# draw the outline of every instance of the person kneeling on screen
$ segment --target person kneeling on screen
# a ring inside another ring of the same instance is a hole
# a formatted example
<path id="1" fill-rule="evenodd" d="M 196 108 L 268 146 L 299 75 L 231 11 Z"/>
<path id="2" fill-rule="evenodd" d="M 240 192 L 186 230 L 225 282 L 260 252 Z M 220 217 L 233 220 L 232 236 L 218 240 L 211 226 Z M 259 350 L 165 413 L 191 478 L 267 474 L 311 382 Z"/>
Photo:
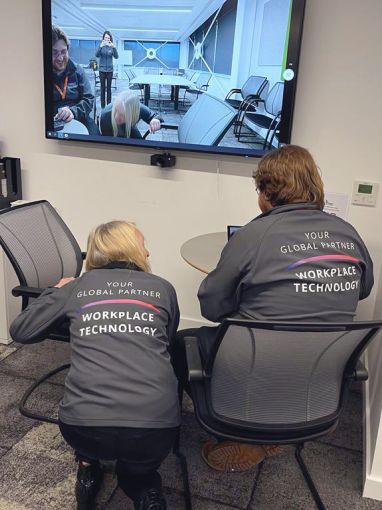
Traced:
<path id="1" fill-rule="evenodd" d="M 157 470 L 172 448 L 180 423 L 180 413 L 177 393 L 177 382 L 170 360 L 171 345 L 179 323 L 179 312 L 175 290 L 169 282 L 151 273 L 143 236 L 133 223 L 114 221 L 99 226 L 89 235 L 85 274 L 76 279 L 64 278 L 55 287 L 47 289 L 22 312 L 11 325 L 10 332 L 14 340 L 23 343 L 35 343 L 46 338 L 56 322 L 66 319 L 70 320 L 71 364 L 65 383 L 64 396 L 59 409 L 60 430 L 65 440 L 74 450 L 79 463 L 75 492 L 79 509 L 91 509 L 102 480 L 102 473 L 99 460 L 117 460 L 116 467 L 119 485 L 134 502 L 136 510 L 166 510 L 166 503 L 162 493 L 161 478 Z"/>
<path id="2" fill-rule="evenodd" d="M 118 95 L 115 100 L 103 109 L 100 120 L 100 128 L 102 135 L 109 136 L 142 139 L 143 137 L 136 125 L 140 119 L 149 124 L 149 133 L 154 133 L 161 128 L 162 119 L 149 108 L 140 102 L 138 97 L 133 91 L 127 90 Z"/>
<path id="3" fill-rule="evenodd" d="M 323 184 L 317 167 L 310 153 L 302 147 L 291 145 L 275 150 L 263 157 L 254 173 L 254 179 L 258 195 L 258 204 L 262 214 L 233 234 L 223 250 L 217 266 L 203 281 L 198 292 L 202 315 L 213 322 L 220 322 L 227 317 L 275 321 L 347 321 L 353 319 L 358 301 L 365 298 L 370 294 L 373 284 L 373 265 L 367 249 L 357 232 L 350 224 L 338 217 L 323 212 L 324 202 Z M 279 451 L 278 447 L 250 445 L 225 441 L 216 443 L 210 440 L 203 448 L 202 456 L 209 465 L 218 470 L 245 470 Z M 178 333 L 174 356 L 175 372 L 187 389 L 187 372 L 184 348 L 184 337 L 197 336 L 202 359 L 206 362 L 215 337 L 217 327 L 204 327 L 197 329 L 185 330 Z"/>
<path id="4" fill-rule="evenodd" d="M 94 105 L 94 98 L 89 81 L 81 67 L 69 58 L 69 39 L 63 30 L 57 26 L 52 26 L 52 56 L 53 78 L 53 100 L 54 120 L 67 123 L 74 119 L 82 123 L 87 129 L 89 134 L 96 135 L 100 134 L 97 126 L 90 115 Z"/>

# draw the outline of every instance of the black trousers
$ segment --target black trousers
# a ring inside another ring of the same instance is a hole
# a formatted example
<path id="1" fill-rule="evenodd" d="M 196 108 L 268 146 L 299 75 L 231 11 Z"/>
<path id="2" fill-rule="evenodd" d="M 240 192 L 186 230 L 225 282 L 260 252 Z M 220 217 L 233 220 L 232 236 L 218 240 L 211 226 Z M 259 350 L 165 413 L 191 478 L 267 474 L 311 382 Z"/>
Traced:
<path id="1" fill-rule="evenodd" d="M 186 357 L 185 338 L 189 336 L 197 337 L 202 363 L 206 363 L 215 338 L 218 327 L 210 327 L 206 326 L 204 327 L 187 329 L 178 331 L 176 335 L 176 340 L 173 345 L 172 350 L 172 362 L 174 370 L 179 382 L 185 391 L 190 395 L 190 388 L 188 378 L 188 370 Z"/>
<path id="2" fill-rule="evenodd" d="M 60 430 L 64 439 L 75 451 L 77 459 L 90 463 L 94 463 L 100 460 L 117 460 L 116 468 L 119 485 L 126 495 L 135 501 L 139 500 L 142 494 L 150 488 L 161 489 L 162 485 L 162 480 L 157 470 L 170 451 L 176 439 L 178 428 L 152 429 L 117 427 L 90 427 L 70 425 L 60 422 Z"/>
<path id="3" fill-rule="evenodd" d="M 101 108 L 105 108 L 105 95 L 106 97 L 106 104 L 109 104 L 111 101 L 111 86 L 112 82 L 113 72 L 107 72 L 99 71 L 100 84 L 101 88 Z"/>

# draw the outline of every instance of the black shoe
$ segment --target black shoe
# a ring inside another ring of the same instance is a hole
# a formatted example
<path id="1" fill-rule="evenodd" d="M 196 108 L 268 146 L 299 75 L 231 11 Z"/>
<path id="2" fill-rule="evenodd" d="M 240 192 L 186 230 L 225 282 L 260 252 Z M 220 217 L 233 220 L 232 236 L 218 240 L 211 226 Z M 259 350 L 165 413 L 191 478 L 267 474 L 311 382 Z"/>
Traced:
<path id="1" fill-rule="evenodd" d="M 98 463 L 89 465 L 85 465 L 80 461 L 78 466 L 76 486 L 75 487 L 75 494 L 77 502 L 77 510 L 92 510 L 95 498 L 100 488 L 103 476 L 102 471 Z"/>
<path id="2" fill-rule="evenodd" d="M 136 510 L 166 510 L 167 506 L 166 501 L 161 491 L 156 489 L 151 489 L 146 492 L 143 495 L 135 506 Z"/>

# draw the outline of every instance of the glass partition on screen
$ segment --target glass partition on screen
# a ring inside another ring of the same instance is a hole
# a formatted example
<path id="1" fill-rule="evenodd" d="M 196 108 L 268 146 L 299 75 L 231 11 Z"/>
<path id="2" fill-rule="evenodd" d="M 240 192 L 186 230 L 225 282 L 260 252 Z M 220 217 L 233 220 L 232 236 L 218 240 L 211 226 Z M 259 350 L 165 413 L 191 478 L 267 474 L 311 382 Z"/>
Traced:
<path id="1" fill-rule="evenodd" d="M 143 146 L 169 150 L 177 149 L 207 152 L 259 156 L 290 140 L 305 0 L 131 0 L 42 0 L 43 20 L 46 137 L 50 138 Z"/>

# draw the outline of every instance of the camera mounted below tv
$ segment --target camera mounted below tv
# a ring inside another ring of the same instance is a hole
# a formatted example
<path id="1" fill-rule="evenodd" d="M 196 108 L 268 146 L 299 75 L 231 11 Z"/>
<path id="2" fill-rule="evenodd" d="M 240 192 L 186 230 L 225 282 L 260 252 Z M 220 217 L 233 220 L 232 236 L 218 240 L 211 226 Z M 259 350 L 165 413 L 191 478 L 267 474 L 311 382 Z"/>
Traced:
<path id="1" fill-rule="evenodd" d="M 169 153 L 165 153 L 161 154 L 155 154 L 151 156 L 150 164 L 154 166 L 157 166 L 163 168 L 174 167 L 176 163 L 176 157 L 172 155 Z"/>

